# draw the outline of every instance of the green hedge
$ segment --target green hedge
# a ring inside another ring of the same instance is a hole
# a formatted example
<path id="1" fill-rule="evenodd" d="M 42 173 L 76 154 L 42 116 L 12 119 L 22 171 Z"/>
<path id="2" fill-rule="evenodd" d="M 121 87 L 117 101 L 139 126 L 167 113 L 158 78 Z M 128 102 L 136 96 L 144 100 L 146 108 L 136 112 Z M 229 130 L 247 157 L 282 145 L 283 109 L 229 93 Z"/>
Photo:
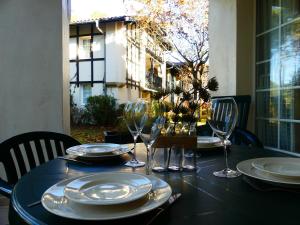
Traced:
<path id="1" fill-rule="evenodd" d="M 86 109 L 86 113 L 90 116 L 91 120 L 91 123 L 103 126 L 112 125 L 116 122 L 117 114 L 117 109 L 116 100 L 115 98 L 111 96 L 100 95 L 98 96 L 92 96 L 88 98 L 87 103 L 85 107 Z"/>

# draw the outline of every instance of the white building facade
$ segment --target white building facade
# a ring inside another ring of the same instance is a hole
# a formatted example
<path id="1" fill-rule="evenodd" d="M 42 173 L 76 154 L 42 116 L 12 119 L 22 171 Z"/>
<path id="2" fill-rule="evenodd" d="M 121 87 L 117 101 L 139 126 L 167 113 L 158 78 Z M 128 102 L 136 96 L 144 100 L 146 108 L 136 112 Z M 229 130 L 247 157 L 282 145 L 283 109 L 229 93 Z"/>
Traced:
<path id="1" fill-rule="evenodd" d="M 162 88 L 166 88 L 167 81 L 166 74 L 166 64 L 163 48 L 154 44 L 150 36 L 138 29 L 136 23 L 126 16 L 102 19 L 94 21 L 82 21 L 70 25 L 70 92 L 73 98 L 74 103 L 79 107 L 83 107 L 87 102 L 88 96 L 101 95 L 110 95 L 117 99 L 119 104 L 129 101 L 134 101 L 139 97 L 149 98 L 151 92 L 155 91 Z"/>

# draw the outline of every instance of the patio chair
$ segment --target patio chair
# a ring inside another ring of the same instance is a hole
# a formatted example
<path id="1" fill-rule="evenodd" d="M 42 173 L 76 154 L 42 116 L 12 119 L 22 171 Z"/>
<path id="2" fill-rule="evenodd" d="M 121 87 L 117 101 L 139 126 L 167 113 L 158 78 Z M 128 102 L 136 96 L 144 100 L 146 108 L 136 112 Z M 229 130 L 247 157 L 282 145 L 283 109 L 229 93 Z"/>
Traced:
<path id="1" fill-rule="evenodd" d="M 230 138 L 230 140 L 233 144 L 238 145 L 242 145 L 251 147 L 255 147 L 262 148 L 264 147 L 262 143 L 256 135 L 249 131 L 238 127 L 236 127 L 233 132 Z"/>
<path id="2" fill-rule="evenodd" d="M 30 132 L 18 135 L 13 137 L 6 140 L 0 144 L 0 152 L 1 156 L 0 161 L 0 165 L 3 164 L 5 172 L 6 177 L 6 181 L 0 178 L 0 194 L 10 198 L 13 186 L 18 180 L 22 176 L 28 172 L 32 169 L 42 164 L 59 156 L 65 155 L 65 150 L 70 147 L 77 145 L 80 145 L 80 142 L 67 135 L 59 133 L 42 131 L 38 131 L 34 132 Z"/>
<path id="3" fill-rule="evenodd" d="M 249 95 L 238 95 L 236 96 L 224 96 L 212 97 L 212 99 L 217 98 L 221 98 L 232 97 L 235 101 L 237 105 L 238 109 L 238 118 L 236 126 L 237 127 L 244 129 L 247 129 L 247 124 L 248 120 L 249 112 L 251 101 L 251 96 Z"/>
<path id="4" fill-rule="evenodd" d="M 262 143 L 257 136 L 246 129 L 247 127 L 248 118 L 251 101 L 251 96 L 249 95 L 241 95 L 239 96 L 224 96 L 212 97 L 212 99 L 217 98 L 226 98 L 230 97 L 234 98 L 235 102 L 237 103 L 238 111 L 238 118 L 236 126 L 230 138 L 230 139 L 233 144 L 240 145 L 245 145 L 255 147 L 263 148 L 263 144 Z M 212 130 L 208 124 L 207 124 L 197 129 L 199 130 L 198 134 L 202 136 L 209 136 L 213 134 Z M 219 112 L 222 113 L 223 108 L 222 104 L 217 106 L 219 108 Z"/>

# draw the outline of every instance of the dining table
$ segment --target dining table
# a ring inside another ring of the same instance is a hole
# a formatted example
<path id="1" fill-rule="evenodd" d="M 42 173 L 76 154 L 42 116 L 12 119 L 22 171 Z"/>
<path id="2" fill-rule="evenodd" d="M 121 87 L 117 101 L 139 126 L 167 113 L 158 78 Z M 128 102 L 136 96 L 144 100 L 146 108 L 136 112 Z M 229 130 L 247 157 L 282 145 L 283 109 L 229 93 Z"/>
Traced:
<path id="1" fill-rule="evenodd" d="M 96 224 L 150 224 L 171 225 L 215 225 L 236 224 L 240 225 L 267 224 L 300 224 L 299 204 L 300 200 L 300 191 L 296 188 L 294 189 L 274 186 L 254 179 L 250 179 L 243 175 L 236 178 L 226 178 L 214 177 L 213 172 L 225 168 L 224 154 L 221 148 L 201 153 L 197 160 L 197 167 L 195 171 L 178 171 L 152 172 L 151 176 L 157 177 L 165 181 L 171 186 L 173 193 L 180 193 L 181 197 L 157 216 L 156 210 L 133 217 L 108 221 L 94 221 L 70 219 L 55 215 L 47 211 L 39 202 L 44 192 L 54 184 L 65 179 L 89 174 L 105 172 L 145 173 L 145 167 L 133 168 L 123 165 L 132 157 L 128 153 L 117 159 L 97 162 L 88 165 L 59 159 L 55 159 L 37 167 L 20 178 L 13 189 L 9 211 L 9 220 L 10 224 Z M 241 161 L 253 158 L 266 157 L 288 157 L 288 154 L 260 148 L 232 145 L 228 153 L 229 167 L 234 168 Z M 137 157 L 141 160 L 146 160 L 146 147 L 140 142 L 137 146 Z M 29 203 L 37 202 L 34 206 L 29 207 Z"/>

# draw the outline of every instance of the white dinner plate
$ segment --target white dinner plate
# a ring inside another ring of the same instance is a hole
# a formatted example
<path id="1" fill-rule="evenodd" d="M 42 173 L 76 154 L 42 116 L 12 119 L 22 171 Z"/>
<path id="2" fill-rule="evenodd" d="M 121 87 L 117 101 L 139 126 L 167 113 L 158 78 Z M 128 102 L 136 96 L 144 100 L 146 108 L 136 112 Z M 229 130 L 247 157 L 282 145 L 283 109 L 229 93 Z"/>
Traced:
<path id="1" fill-rule="evenodd" d="M 110 144 L 104 143 L 102 144 L 89 144 L 74 146 L 66 150 L 67 154 L 84 158 L 94 158 L 111 157 L 118 156 L 129 152 L 130 150 L 127 145 Z M 104 148 L 100 148 L 100 146 L 105 146 Z M 110 147 L 110 148 L 106 146 L 112 146 Z M 112 145 L 113 146 L 115 146 L 113 149 Z M 89 148 L 86 147 L 89 146 Z"/>
<path id="2" fill-rule="evenodd" d="M 152 186 L 152 190 L 145 197 L 135 201 L 124 204 L 104 206 L 88 205 L 77 203 L 70 200 L 64 196 L 64 189 L 66 185 L 77 178 L 73 178 L 62 181 L 56 184 L 51 187 L 43 194 L 41 202 L 44 208 L 48 211 L 56 215 L 64 217 L 73 219 L 86 220 L 109 220 L 125 218 L 130 217 L 144 213 L 152 210 L 160 206 L 166 202 L 170 197 L 172 192 L 171 187 L 164 181 L 160 179 L 153 176 L 147 176 L 151 180 Z"/>
<path id="3" fill-rule="evenodd" d="M 211 136 L 198 136 L 197 139 L 197 148 L 216 148 L 224 146 L 220 138 Z M 227 141 L 227 145 L 229 145 L 231 144 L 230 141 Z"/>
<path id="4" fill-rule="evenodd" d="M 75 202 L 92 205 L 106 205 L 121 204 L 133 201 L 143 197 L 151 191 L 152 185 L 151 181 L 143 175 L 134 173 L 125 173 L 115 172 L 113 173 L 101 173 L 79 178 L 73 181 L 66 185 L 64 195 L 69 199 Z"/>
<path id="5" fill-rule="evenodd" d="M 255 160 L 252 162 L 252 166 L 257 169 L 271 174 L 277 176 L 281 176 L 295 178 L 300 178 L 300 160 L 299 158 L 285 157 L 269 157 L 265 158 L 259 158 Z"/>
<path id="6" fill-rule="evenodd" d="M 243 174 L 250 177 L 275 184 L 294 185 L 300 185 L 300 179 L 290 178 L 291 177 L 274 176 L 271 174 L 257 169 L 252 166 L 252 162 L 257 159 L 250 159 L 241 162 L 237 164 L 237 170 Z"/>
<path id="7" fill-rule="evenodd" d="M 81 145 L 73 146 L 67 149 L 67 151 L 72 152 L 77 152 L 80 154 L 90 155 L 92 156 L 96 155 L 97 156 L 105 154 L 105 155 L 109 154 L 113 154 L 113 152 L 121 148 L 121 145 L 117 144 L 109 143 L 94 143 L 90 144 L 85 144 Z"/>

